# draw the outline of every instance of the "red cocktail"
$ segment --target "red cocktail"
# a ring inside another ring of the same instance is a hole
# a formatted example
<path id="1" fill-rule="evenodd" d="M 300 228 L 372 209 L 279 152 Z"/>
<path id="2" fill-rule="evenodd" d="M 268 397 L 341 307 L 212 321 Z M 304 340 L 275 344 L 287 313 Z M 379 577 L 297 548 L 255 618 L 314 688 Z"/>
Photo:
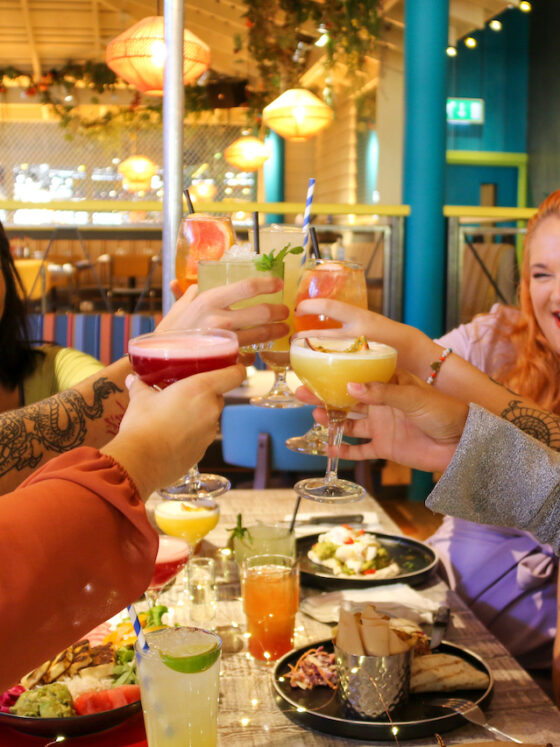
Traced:
<path id="1" fill-rule="evenodd" d="M 216 331 L 192 331 L 198 333 L 187 336 L 182 332 L 149 335 L 141 336 L 130 341 L 128 350 L 131 363 L 135 371 L 146 384 L 162 389 L 179 380 L 196 374 L 226 367 L 236 363 L 238 351 L 237 338 L 224 337 Z"/>
<path id="2" fill-rule="evenodd" d="M 160 536 L 158 551 L 155 563 L 154 573 L 147 590 L 146 595 L 152 604 L 156 604 L 159 593 L 167 583 L 173 579 L 182 569 L 186 565 L 189 555 L 189 546 L 187 542 L 177 537 Z"/>
<path id="3" fill-rule="evenodd" d="M 227 367 L 236 363 L 238 352 L 238 338 L 233 332 L 217 329 L 192 329 L 146 334 L 130 340 L 128 347 L 129 358 L 134 370 L 145 383 L 159 389 L 163 389 L 179 380 L 193 375 Z M 230 488 L 230 481 L 221 476 L 210 474 L 200 474 L 196 464 L 186 476 L 173 485 L 158 491 L 165 498 L 194 501 L 202 497 L 207 498 L 222 494 Z"/>

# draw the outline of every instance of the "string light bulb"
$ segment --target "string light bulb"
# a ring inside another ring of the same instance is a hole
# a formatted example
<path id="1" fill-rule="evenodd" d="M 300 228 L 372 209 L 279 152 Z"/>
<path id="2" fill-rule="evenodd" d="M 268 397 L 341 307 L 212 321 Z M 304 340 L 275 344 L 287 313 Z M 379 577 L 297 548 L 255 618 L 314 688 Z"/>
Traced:
<path id="1" fill-rule="evenodd" d="M 447 56 L 452 57 L 458 56 L 457 55 L 457 49 L 455 46 L 449 45 L 446 50 L 446 52 Z"/>
<path id="2" fill-rule="evenodd" d="M 522 0 L 519 4 L 519 9 L 523 12 L 530 12 L 532 9 L 531 3 L 527 0 Z"/>
<path id="3" fill-rule="evenodd" d="M 492 19 L 489 23 L 489 25 L 490 29 L 496 32 L 500 31 L 502 28 L 502 23 L 497 19 Z"/>
<path id="4" fill-rule="evenodd" d="M 465 38 L 464 42 L 467 47 L 471 49 L 475 48 L 477 46 L 477 42 L 475 38 L 470 36 Z"/>

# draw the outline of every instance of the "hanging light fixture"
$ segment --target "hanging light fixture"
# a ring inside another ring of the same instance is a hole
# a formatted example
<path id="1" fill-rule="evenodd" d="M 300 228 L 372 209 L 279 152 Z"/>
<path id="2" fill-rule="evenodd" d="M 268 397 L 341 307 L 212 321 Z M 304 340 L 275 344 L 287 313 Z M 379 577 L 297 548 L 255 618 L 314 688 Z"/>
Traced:
<path id="1" fill-rule="evenodd" d="M 255 171 L 271 156 L 264 143 L 256 137 L 246 136 L 237 139 L 226 148 L 224 152 L 224 157 L 229 164 L 246 172 Z"/>
<path id="2" fill-rule="evenodd" d="M 332 122 L 333 112 L 331 108 L 315 95 L 305 89 L 289 89 L 263 109 L 263 122 L 269 127 L 283 137 L 291 141 L 304 141 L 314 136 Z"/>
<path id="3" fill-rule="evenodd" d="M 143 19 L 111 41 L 107 46 L 106 55 L 107 65 L 119 76 L 143 93 L 150 95 L 163 96 L 163 81 L 166 52 L 164 37 L 164 18 L 160 16 L 151 16 Z M 210 47 L 185 28 L 184 33 L 183 66 L 183 80 L 185 85 L 193 82 L 207 70 L 210 64 Z"/>
<path id="4" fill-rule="evenodd" d="M 123 175 L 123 186 L 127 191 L 136 192 L 145 191 L 150 188 L 151 181 L 157 170 L 157 165 L 148 158 L 140 155 L 134 155 L 119 164 L 118 171 Z"/>

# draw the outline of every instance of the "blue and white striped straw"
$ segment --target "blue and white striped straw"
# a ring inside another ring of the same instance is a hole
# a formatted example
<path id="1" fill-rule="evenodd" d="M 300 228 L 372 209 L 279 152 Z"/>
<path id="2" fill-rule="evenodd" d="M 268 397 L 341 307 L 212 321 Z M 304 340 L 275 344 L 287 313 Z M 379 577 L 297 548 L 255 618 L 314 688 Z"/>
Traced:
<path id="1" fill-rule="evenodd" d="M 304 251 L 302 255 L 302 264 L 306 263 L 308 252 L 308 247 L 310 235 L 309 234 L 311 210 L 314 192 L 315 178 L 310 178 L 309 180 L 303 222 L 303 230 L 304 236 L 303 243 Z"/>
<path id="2" fill-rule="evenodd" d="M 129 616 L 132 622 L 134 630 L 136 634 L 140 648 L 144 651 L 147 651 L 149 648 L 136 612 L 134 605 L 129 605 L 127 608 Z"/>

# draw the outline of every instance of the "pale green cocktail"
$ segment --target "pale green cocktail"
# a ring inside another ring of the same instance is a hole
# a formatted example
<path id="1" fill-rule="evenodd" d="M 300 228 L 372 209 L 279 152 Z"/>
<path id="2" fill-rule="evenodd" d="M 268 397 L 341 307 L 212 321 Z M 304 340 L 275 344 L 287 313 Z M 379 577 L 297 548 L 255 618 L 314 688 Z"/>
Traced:
<path id="1" fill-rule="evenodd" d="M 217 721 L 221 640 L 216 634 L 198 628 L 178 627 L 159 630 L 146 634 L 148 650 L 143 650 L 136 644 L 137 667 L 148 747 L 214 747 L 217 743 Z"/>

